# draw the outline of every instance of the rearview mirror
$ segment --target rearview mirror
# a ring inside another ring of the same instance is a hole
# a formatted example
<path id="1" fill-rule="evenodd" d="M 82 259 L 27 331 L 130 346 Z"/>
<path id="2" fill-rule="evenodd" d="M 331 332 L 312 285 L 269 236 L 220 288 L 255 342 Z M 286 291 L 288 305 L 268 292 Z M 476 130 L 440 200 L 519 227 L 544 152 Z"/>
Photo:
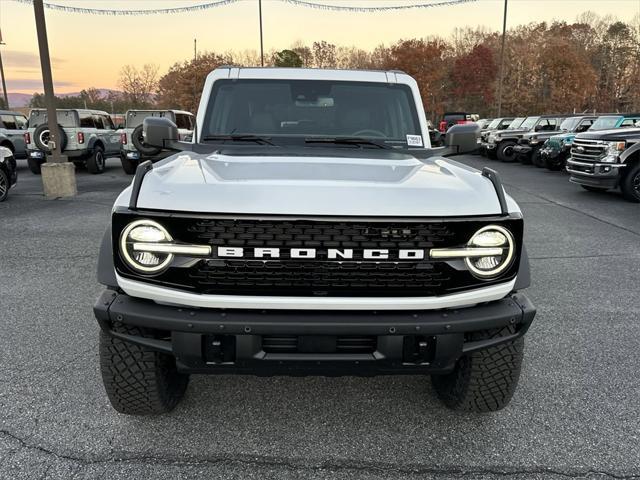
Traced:
<path id="1" fill-rule="evenodd" d="M 455 155 L 474 152 L 478 148 L 477 139 L 479 138 L 480 130 L 479 126 L 475 123 L 467 123 L 469 124 L 455 125 L 447 130 L 445 140 L 445 145 L 450 148 L 452 152 L 448 155 Z"/>
<path id="2" fill-rule="evenodd" d="M 153 147 L 166 148 L 173 148 L 172 143 L 177 142 L 179 138 L 177 125 L 166 117 L 146 117 L 143 122 L 143 138 L 145 144 Z"/>

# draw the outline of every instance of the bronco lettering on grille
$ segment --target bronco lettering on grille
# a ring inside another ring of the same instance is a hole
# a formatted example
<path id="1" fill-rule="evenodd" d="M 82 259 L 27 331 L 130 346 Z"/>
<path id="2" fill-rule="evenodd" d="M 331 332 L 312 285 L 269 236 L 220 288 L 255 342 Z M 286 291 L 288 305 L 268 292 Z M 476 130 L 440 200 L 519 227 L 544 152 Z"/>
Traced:
<path id="1" fill-rule="evenodd" d="M 251 249 L 240 247 L 225 247 L 221 246 L 217 248 L 217 257 L 222 258 L 243 258 L 252 254 L 252 258 L 277 259 L 284 257 L 295 259 L 315 259 L 320 257 L 332 260 L 348 260 L 354 258 L 354 253 L 360 257 L 367 260 L 385 260 L 389 259 L 412 260 L 421 260 L 425 258 L 425 250 L 421 249 L 401 249 L 397 250 L 381 249 L 364 249 L 360 250 L 331 248 L 327 249 L 305 248 L 292 248 L 288 249 L 261 247 Z"/>

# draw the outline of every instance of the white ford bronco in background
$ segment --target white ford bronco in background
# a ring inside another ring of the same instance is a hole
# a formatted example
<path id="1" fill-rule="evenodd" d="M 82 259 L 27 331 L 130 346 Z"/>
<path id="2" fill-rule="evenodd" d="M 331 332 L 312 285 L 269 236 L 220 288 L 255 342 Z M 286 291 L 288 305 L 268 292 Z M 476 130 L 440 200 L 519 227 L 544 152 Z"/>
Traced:
<path id="1" fill-rule="evenodd" d="M 518 383 L 526 332 L 536 311 L 522 291 L 529 285 L 529 265 L 523 242 L 523 219 L 517 204 L 506 194 L 495 171 L 487 169 L 480 172 L 446 157 L 476 149 L 477 124 L 458 125 L 448 129 L 445 147 L 431 148 L 420 92 L 415 81 L 403 72 L 241 68 L 218 68 L 207 77 L 197 116 L 197 128 L 192 142 L 179 141 L 177 126 L 167 118 L 150 117 L 144 120 L 145 143 L 177 152 L 156 164 L 147 161 L 138 166 L 133 182 L 116 200 L 100 252 L 97 279 L 107 287 L 93 308 L 100 327 L 100 364 L 106 392 L 115 410 L 130 414 L 155 414 L 171 410 L 185 394 L 190 374 L 326 375 L 429 374 L 438 397 L 452 410 L 495 411 L 507 405 Z"/>

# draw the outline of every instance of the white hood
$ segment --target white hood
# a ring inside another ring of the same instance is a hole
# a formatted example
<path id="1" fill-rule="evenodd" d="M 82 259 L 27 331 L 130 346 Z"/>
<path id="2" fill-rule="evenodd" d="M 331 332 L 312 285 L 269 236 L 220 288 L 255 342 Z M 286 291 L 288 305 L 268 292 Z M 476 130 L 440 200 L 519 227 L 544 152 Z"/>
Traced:
<path id="1" fill-rule="evenodd" d="M 291 215 L 431 217 L 484 215 L 500 214 L 500 205 L 492 183 L 478 171 L 456 162 L 440 157 L 424 160 L 419 160 L 407 154 L 385 151 L 361 151 L 355 156 L 350 151 L 349 157 L 332 156 L 280 156 L 211 154 L 181 153 L 157 163 L 144 178 L 137 204 L 140 209 L 214 213 Z M 128 206 L 130 187 L 118 199 L 115 205 Z M 509 212 L 520 211 L 514 201 L 508 197 Z"/>

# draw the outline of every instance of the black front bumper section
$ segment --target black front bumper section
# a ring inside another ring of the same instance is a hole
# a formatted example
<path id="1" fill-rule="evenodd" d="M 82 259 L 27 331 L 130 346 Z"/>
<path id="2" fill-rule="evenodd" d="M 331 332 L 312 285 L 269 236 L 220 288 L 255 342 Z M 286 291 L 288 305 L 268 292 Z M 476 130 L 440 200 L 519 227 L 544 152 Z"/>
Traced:
<path id="1" fill-rule="evenodd" d="M 516 293 L 501 300 L 462 309 L 409 311 L 317 311 L 196 309 L 161 305 L 107 289 L 95 303 L 94 312 L 103 331 L 122 340 L 175 356 L 178 370 L 193 373 L 275 375 L 361 375 L 445 373 L 453 369 L 457 360 L 464 354 L 515 340 L 527 331 L 536 313 L 534 306 L 524 294 Z M 153 337 L 126 335 L 112 329 L 114 322 L 152 329 L 157 333 Z M 473 332 L 505 328 L 510 327 L 511 335 L 475 340 L 470 337 Z"/>

